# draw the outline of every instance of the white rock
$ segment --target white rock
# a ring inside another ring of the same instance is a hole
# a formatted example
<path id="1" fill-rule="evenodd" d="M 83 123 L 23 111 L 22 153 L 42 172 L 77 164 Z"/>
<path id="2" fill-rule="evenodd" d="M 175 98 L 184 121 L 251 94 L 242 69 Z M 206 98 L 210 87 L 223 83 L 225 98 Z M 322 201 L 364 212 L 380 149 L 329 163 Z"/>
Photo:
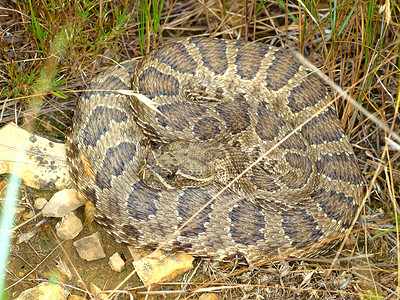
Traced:
<path id="1" fill-rule="evenodd" d="M 19 235 L 16 240 L 16 244 L 21 244 L 19 243 L 25 242 L 29 240 L 36 234 L 36 230 L 31 230 L 33 231 L 29 231 L 25 233 Z"/>
<path id="2" fill-rule="evenodd" d="M 35 200 L 34 207 L 35 209 L 40 210 L 49 202 L 44 198 L 38 198 Z"/>
<path id="3" fill-rule="evenodd" d="M 60 285 L 48 282 L 44 282 L 30 289 L 24 291 L 14 300 L 41 300 L 50 299 L 67 300 L 69 293 L 61 286 Z"/>
<path id="4" fill-rule="evenodd" d="M 78 240 L 73 243 L 73 245 L 76 249 L 80 257 L 88 261 L 91 261 L 106 257 L 101 242 L 101 237 L 99 232 L 97 232 L 89 236 Z"/>
<path id="5" fill-rule="evenodd" d="M 81 206 L 82 204 L 78 199 L 74 190 L 70 189 L 64 189 L 54 194 L 50 200 L 45 206 L 42 211 L 44 217 L 63 217 L 70 212 Z"/>
<path id="6" fill-rule="evenodd" d="M 29 211 L 23 215 L 24 220 L 27 220 L 33 218 L 35 216 L 35 212 L 32 210 Z"/>
<path id="7" fill-rule="evenodd" d="M 70 212 L 65 216 L 55 226 L 57 235 L 60 239 L 65 240 L 69 240 L 74 238 L 82 231 L 83 227 L 81 220 L 72 212 Z"/>
<path id="8" fill-rule="evenodd" d="M 199 300 L 218 300 L 218 296 L 216 294 L 212 293 L 204 293 L 206 294 L 202 294 L 198 299 Z"/>
<path id="9" fill-rule="evenodd" d="M 101 290 L 101 289 L 91 282 L 89 286 L 89 290 L 95 297 L 93 298 L 98 299 L 108 299 L 108 295 Z"/>
<path id="10" fill-rule="evenodd" d="M 125 264 L 125 263 L 122 259 L 120 255 L 116 252 L 109 258 L 109 264 L 112 270 L 116 271 L 117 272 L 121 272 Z"/>
<path id="11" fill-rule="evenodd" d="M 140 278 L 144 285 L 149 285 L 172 280 L 175 277 L 193 268 L 192 262 L 195 258 L 187 254 L 162 251 L 162 250 L 149 251 L 141 249 L 133 249 L 132 247 L 128 247 L 135 261 L 132 263 L 139 278 Z M 134 250 L 141 250 L 137 252 Z"/>
<path id="12" fill-rule="evenodd" d="M 12 172 L 16 162 L 23 163 L 21 178 L 25 184 L 36 189 L 44 190 L 55 189 L 59 190 L 67 187 L 70 182 L 66 161 L 66 151 L 64 143 L 57 143 L 43 137 L 32 134 L 10 122 L 0 129 L 0 174 Z"/>

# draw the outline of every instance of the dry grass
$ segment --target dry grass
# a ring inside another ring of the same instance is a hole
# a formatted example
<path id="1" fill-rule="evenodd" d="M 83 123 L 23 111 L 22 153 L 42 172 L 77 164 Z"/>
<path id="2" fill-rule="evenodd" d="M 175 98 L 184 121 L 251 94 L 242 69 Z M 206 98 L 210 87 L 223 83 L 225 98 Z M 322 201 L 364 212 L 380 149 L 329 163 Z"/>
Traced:
<path id="1" fill-rule="evenodd" d="M 81 91 L 92 76 L 118 61 L 135 57 L 147 52 L 164 41 L 184 36 L 196 35 L 257 40 L 283 47 L 294 47 L 314 63 L 363 108 L 362 112 L 349 101 L 340 98 L 336 103 L 342 124 L 351 139 L 365 182 L 366 190 L 365 203 L 358 222 L 334 264 L 335 253 L 323 258 L 302 261 L 284 260 L 253 269 L 236 266 L 222 266 L 199 261 L 197 268 L 173 284 L 166 284 L 153 288 L 160 293 L 156 298 L 197 298 L 196 292 L 215 291 L 221 299 L 287 299 L 291 298 L 340 299 L 396 299 L 400 296 L 398 204 L 400 175 L 400 141 L 393 135 L 399 132 L 399 71 L 400 9 L 397 1 L 343 1 L 340 5 L 333 1 L 249 1 L 214 0 L 164 1 L 162 11 L 152 11 L 151 2 L 147 13 L 137 13 L 136 1 L 88 1 L 44 0 L 10 1 L 1 0 L 0 5 L 0 81 L 1 125 L 14 120 L 20 125 L 30 123 L 33 131 L 63 140 L 66 129 L 70 124 L 74 106 Z M 6 291 L 12 297 L 41 280 L 48 280 L 55 265 L 40 252 L 54 241 L 45 231 L 39 233 L 41 243 L 26 247 L 25 252 L 14 245 L 11 249 L 11 260 L 20 264 L 10 264 L 7 283 L 9 287 L 34 268 L 32 275 Z M 22 186 L 23 207 L 31 207 L 30 203 L 38 194 Z M 132 292 L 147 293 L 145 289 L 133 288 Z M 27 270 L 10 269 L 23 264 Z M 142 26 L 138 26 L 137 17 L 143 19 Z M 72 291 L 79 286 L 70 282 Z M 59 276 L 57 280 L 66 283 L 65 278 Z M 87 284 L 92 278 L 82 276 Z M 125 284 L 125 289 L 136 284 Z M 171 289 L 183 291 L 170 293 Z M 40 262 L 41 268 L 34 269 Z"/>

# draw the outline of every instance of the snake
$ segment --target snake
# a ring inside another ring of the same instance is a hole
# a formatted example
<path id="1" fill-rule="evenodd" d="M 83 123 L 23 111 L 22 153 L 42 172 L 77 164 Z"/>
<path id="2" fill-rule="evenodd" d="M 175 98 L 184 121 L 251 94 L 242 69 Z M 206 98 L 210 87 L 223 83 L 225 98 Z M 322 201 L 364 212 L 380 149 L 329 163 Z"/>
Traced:
<path id="1" fill-rule="evenodd" d="M 139 59 L 128 60 L 106 69 L 93 78 L 79 99 L 73 116 L 71 129 L 66 138 L 67 160 L 74 190 L 92 207 L 95 220 L 119 242 L 146 249 L 162 248 L 167 251 L 178 251 L 209 259 L 224 261 L 238 260 L 253 264 L 284 255 L 299 257 L 311 257 L 324 254 L 334 247 L 349 230 L 361 204 L 363 185 L 356 158 L 348 138 L 340 124 L 327 87 L 315 72 L 305 65 L 290 51 L 263 43 L 200 37 L 190 37 L 164 43 Z"/>

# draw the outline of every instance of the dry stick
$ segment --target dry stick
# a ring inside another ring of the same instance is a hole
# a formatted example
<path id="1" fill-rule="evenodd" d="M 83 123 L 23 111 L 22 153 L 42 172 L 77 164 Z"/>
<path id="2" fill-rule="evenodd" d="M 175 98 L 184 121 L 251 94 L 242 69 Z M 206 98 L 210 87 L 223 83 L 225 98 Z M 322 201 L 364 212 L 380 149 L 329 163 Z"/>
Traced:
<path id="1" fill-rule="evenodd" d="M 136 273 L 136 269 L 134 267 L 134 269 L 131 273 L 127 275 L 125 279 L 115 287 L 107 297 L 106 300 L 110 299 L 110 297 L 112 297 L 119 288 Z"/>
<path id="2" fill-rule="evenodd" d="M 208 292 L 217 291 L 223 289 L 232 288 L 253 287 L 258 287 L 267 288 L 287 290 L 293 291 L 314 292 L 321 292 L 337 294 L 342 295 L 351 295 L 364 296 L 364 294 L 355 292 L 351 292 L 336 290 L 319 289 L 307 288 L 296 287 L 284 286 L 280 286 L 272 285 L 274 286 L 265 285 L 237 284 L 233 286 L 226 285 L 226 286 L 207 288 L 197 290 L 197 292 Z"/>
<path id="3" fill-rule="evenodd" d="M 385 151 L 387 155 L 387 158 L 389 166 L 391 172 L 390 173 L 390 187 L 391 193 L 390 193 L 393 204 L 395 217 L 396 233 L 396 237 L 397 249 L 400 249 L 399 230 L 399 224 L 397 216 L 398 216 L 396 200 L 395 201 L 394 188 L 394 182 L 392 169 L 388 145 L 393 143 L 390 139 L 390 132 L 388 138 L 385 137 Z M 397 116 L 399 111 L 400 97 L 399 93 L 397 96 L 397 103 L 395 107 L 394 117 L 395 116 Z M 400 292 L 400 272 L 397 273 L 397 288 L 396 292 Z M 397 256 L 398 260 L 397 263 L 398 271 L 400 270 L 400 251 L 397 251 Z M 393 130 L 395 125 L 395 117 L 392 123 L 391 129 Z"/>
<path id="4" fill-rule="evenodd" d="M 4 289 L 7 290 L 14 286 L 22 281 L 35 271 L 41 264 L 45 262 L 47 258 L 49 258 L 52 253 L 62 244 L 58 244 L 55 248 L 51 250 L 49 254 L 44 257 L 42 261 L 29 272 L 24 276 L 14 283 L 9 286 Z"/>
<path id="5" fill-rule="evenodd" d="M 44 156 L 42 152 L 31 150 L 26 150 L 26 148 L 16 146 L 0 143 L 0 149 L 3 148 L 4 148 L 17 152 L 23 152 L 24 154 L 28 154 L 32 156 L 43 157 L 45 157 L 54 160 L 59 161 L 66 164 L 66 159 L 62 159 L 62 158 L 47 154 Z M 18 162 L 14 160 L 2 160 L 3 162 L 16 163 Z M 26 162 L 23 163 L 27 164 Z"/>
<path id="6" fill-rule="evenodd" d="M 25 225 L 31 221 L 42 215 L 42 212 L 40 212 L 36 214 L 32 217 L 22 223 L 18 225 L 13 227 L 11 230 L 13 232 L 14 232 L 21 227 Z M 38 226 L 37 224 L 36 226 Z"/>
<path id="7" fill-rule="evenodd" d="M 52 233 L 56 240 L 58 244 L 61 248 L 65 256 L 72 267 L 78 278 L 81 282 L 83 286 L 83 287 L 88 294 L 91 299 L 95 299 L 92 297 L 92 293 L 90 293 L 90 292 L 84 281 L 75 267 L 75 266 L 72 262 L 66 251 L 62 245 L 64 242 L 61 243 L 57 236 L 53 230 L 54 229 L 50 228 Z"/>
<path id="8" fill-rule="evenodd" d="M 324 81 L 332 87 L 335 91 L 339 93 L 340 97 L 343 97 L 358 109 L 372 121 L 377 125 L 384 129 L 387 132 L 400 144 L 400 136 L 387 125 L 377 118 L 345 92 L 342 88 L 337 85 L 327 76 L 323 73 L 317 68 L 309 62 L 306 58 L 296 51 L 290 49 L 296 57 L 304 64 L 314 72 Z M 354 84 L 359 82 L 359 81 Z"/>
<path id="9" fill-rule="evenodd" d="M 202 264 L 197 264 L 195 268 L 188 277 L 189 278 L 183 279 L 185 280 L 184 284 L 182 283 L 178 283 L 183 287 L 181 288 L 183 291 L 187 290 L 187 286 L 192 284 L 192 280 L 201 265 Z M 179 293 L 176 297 L 175 299 L 179 299 L 182 295 L 182 293 Z"/>
<path id="10" fill-rule="evenodd" d="M 384 154 L 385 152 L 387 155 L 388 163 L 390 172 L 390 176 L 388 185 L 389 193 L 391 199 L 393 203 L 394 213 L 395 219 L 396 237 L 396 243 L 397 249 L 400 249 L 399 232 L 399 224 L 397 216 L 398 216 L 397 205 L 395 197 L 394 181 L 393 176 L 392 167 L 390 159 L 388 146 L 386 142 Z M 399 292 L 400 290 L 400 272 L 397 272 L 397 281 L 398 279 L 397 288 L 397 292 Z M 400 270 L 400 251 L 397 251 L 397 256 L 398 260 L 397 264 L 398 266 L 398 270 Z M 387 177 L 387 168 L 385 165 L 385 173 Z"/>
<path id="11" fill-rule="evenodd" d="M 301 288 L 293 287 L 275 286 L 277 285 L 272 286 L 259 284 L 234 284 L 224 283 L 224 285 L 213 287 L 207 288 L 203 288 L 200 290 L 196 290 L 198 293 L 211 292 L 222 290 L 239 288 L 248 287 L 256 287 L 276 289 L 292 290 L 310 292 L 327 292 L 337 294 L 351 295 L 364 296 L 364 294 L 355 292 L 350 292 L 337 290 L 333 290 L 319 289 L 320 290 L 309 288 Z M 161 294 L 164 295 L 180 293 L 187 293 L 191 290 L 175 290 L 171 291 L 169 290 L 167 291 L 159 291 L 137 292 L 130 292 L 136 295 L 144 294 L 147 295 L 157 295 Z"/>
<path id="12" fill-rule="evenodd" d="M 245 0 L 244 7 L 245 23 L 245 38 L 246 42 L 248 40 L 249 32 L 249 23 L 248 12 L 249 14 L 248 9 L 248 0 Z"/>

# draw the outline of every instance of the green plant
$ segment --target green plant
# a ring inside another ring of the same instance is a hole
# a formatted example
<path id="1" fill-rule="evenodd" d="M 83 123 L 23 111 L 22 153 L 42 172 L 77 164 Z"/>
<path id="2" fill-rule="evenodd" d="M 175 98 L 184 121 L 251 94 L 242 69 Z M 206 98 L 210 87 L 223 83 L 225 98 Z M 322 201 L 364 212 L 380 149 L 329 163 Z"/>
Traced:
<path id="1" fill-rule="evenodd" d="M 145 54 L 144 48 L 146 43 L 145 40 L 150 41 L 150 37 L 153 36 L 154 39 L 157 32 L 158 34 L 161 19 L 161 15 L 164 1 L 162 0 L 141 0 L 141 10 L 137 9 L 137 15 L 138 31 L 141 53 Z M 136 0 L 136 5 L 138 8 L 138 0 Z M 148 41 L 147 46 L 150 46 L 150 43 Z"/>

